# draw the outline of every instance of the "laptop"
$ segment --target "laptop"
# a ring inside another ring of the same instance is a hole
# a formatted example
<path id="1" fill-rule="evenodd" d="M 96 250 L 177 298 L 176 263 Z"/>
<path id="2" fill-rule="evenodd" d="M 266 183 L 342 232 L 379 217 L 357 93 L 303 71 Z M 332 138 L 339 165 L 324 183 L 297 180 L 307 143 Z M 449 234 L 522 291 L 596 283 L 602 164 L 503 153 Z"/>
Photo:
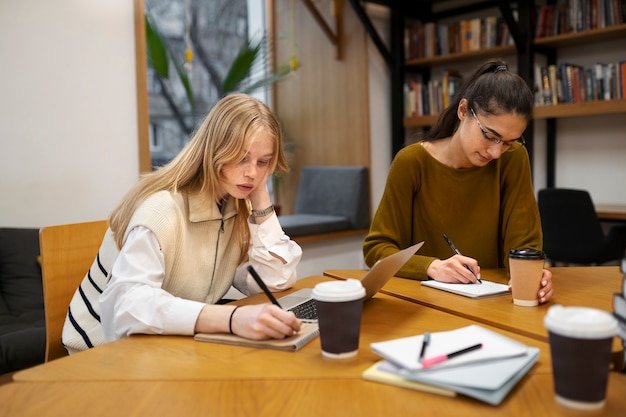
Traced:
<path id="1" fill-rule="evenodd" d="M 425 242 L 421 242 L 393 254 L 376 262 L 372 268 L 361 278 L 361 282 L 366 292 L 364 301 L 368 300 L 380 290 L 397 272 L 422 246 Z M 296 316 L 304 322 L 317 322 L 317 314 L 315 308 L 315 304 L 312 298 L 312 288 L 304 288 L 277 299 L 282 308 L 289 311 L 293 311 Z"/>

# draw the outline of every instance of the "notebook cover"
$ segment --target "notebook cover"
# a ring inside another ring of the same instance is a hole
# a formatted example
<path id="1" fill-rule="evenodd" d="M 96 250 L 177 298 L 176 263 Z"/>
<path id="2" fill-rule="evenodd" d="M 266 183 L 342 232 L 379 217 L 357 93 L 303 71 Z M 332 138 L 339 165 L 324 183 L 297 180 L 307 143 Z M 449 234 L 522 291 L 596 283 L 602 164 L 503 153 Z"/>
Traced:
<path id="1" fill-rule="evenodd" d="M 247 339 L 236 335 L 219 333 L 219 334 L 198 333 L 194 337 L 195 341 L 218 343 L 242 346 L 281 350 L 284 351 L 297 351 L 307 344 L 312 340 L 319 335 L 318 323 L 303 323 L 300 332 L 294 335 L 284 339 L 271 339 L 259 341 Z"/>

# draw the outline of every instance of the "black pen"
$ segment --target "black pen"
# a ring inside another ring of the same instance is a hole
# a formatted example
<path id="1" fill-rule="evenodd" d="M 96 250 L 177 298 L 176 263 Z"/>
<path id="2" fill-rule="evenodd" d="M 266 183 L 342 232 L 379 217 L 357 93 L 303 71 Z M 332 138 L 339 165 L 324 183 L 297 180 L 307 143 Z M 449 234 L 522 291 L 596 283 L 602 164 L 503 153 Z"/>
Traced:
<path id="1" fill-rule="evenodd" d="M 268 298 L 275 305 L 281 308 L 283 308 L 282 307 L 273 295 L 269 290 L 261 278 L 253 267 L 254 266 L 248 265 L 247 269 Z"/>
<path id="2" fill-rule="evenodd" d="M 482 343 L 479 343 L 468 347 L 451 353 L 437 356 L 431 358 L 427 358 L 422 361 L 422 367 L 426 368 L 445 361 L 454 357 L 482 348 Z"/>
<path id="3" fill-rule="evenodd" d="M 443 236 L 446 241 L 448 244 L 457 255 L 463 256 L 462 254 L 444 232 Z M 473 275 L 474 273 L 474 272 L 471 267 L 466 264 L 464 265 Z M 482 284 L 481 278 L 477 277 L 477 281 L 481 284 Z"/>
<path id="4" fill-rule="evenodd" d="M 423 336 L 422 345 L 418 360 L 421 364 L 423 358 L 425 354 L 426 349 L 430 341 L 430 334 L 429 332 L 425 332 Z"/>

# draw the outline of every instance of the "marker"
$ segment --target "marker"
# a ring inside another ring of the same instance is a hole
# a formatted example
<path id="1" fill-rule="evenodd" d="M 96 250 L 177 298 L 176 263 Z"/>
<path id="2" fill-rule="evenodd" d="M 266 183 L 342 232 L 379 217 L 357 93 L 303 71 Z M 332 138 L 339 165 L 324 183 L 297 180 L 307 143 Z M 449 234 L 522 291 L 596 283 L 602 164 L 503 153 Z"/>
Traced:
<path id="1" fill-rule="evenodd" d="M 448 244 L 457 255 L 463 256 L 462 254 L 444 232 L 443 236 L 446 241 Z M 464 266 L 471 272 L 475 275 L 473 269 L 469 266 L 465 264 Z M 482 284 L 481 278 L 477 277 L 477 281 L 481 284 Z"/>
<path id="2" fill-rule="evenodd" d="M 282 307 L 267 287 L 252 265 L 250 265 L 246 268 L 263 291 L 265 294 L 273 304 L 281 308 L 283 308 Z"/>
<path id="3" fill-rule="evenodd" d="M 418 359 L 418 363 L 419 361 L 421 363 L 425 353 L 427 347 L 430 341 L 430 334 L 429 332 L 425 332 L 423 336 L 422 344 L 420 352 Z"/>
<path id="4" fill-rule="evenodd" d="M 423 359 L 421 363 L 423 368 L 427 368 L 439 363 L 440 363 L 457 356 L 482 348 L 482 343 L 474 345 L 451 353 L 437 356 L 430 358 Z"/>

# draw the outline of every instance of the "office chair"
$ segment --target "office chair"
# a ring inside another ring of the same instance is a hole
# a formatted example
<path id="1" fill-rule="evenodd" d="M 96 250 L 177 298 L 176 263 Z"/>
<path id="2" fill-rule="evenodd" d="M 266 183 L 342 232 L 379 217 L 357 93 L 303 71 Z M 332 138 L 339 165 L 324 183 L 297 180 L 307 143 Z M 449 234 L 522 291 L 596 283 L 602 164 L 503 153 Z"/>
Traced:
<path id="1" fill-rule="evenodd" d="M 559 262 L 567 264 L 598 265 L 624 258 L 626 246 L 626 225 L 617 225 L 610 228 L 607 236 L 598 218 L 590 193 L 584 190 L 557 188 L 547 188 L 538 191 L 538 205 L 542 222 L 544 251 L 548 260 L 554 263 Z"/>
<path id="2" fill-rule="evenodd" d="M 44 303 L 46 334 L 45 362 L 68 355 L 62 341 L 62 331 L 69 305 L 73 295 L 93 263 L 101 244 L 108 225 L 106 220 L 44 227 L 40 231 L 40 246 Z"/>

